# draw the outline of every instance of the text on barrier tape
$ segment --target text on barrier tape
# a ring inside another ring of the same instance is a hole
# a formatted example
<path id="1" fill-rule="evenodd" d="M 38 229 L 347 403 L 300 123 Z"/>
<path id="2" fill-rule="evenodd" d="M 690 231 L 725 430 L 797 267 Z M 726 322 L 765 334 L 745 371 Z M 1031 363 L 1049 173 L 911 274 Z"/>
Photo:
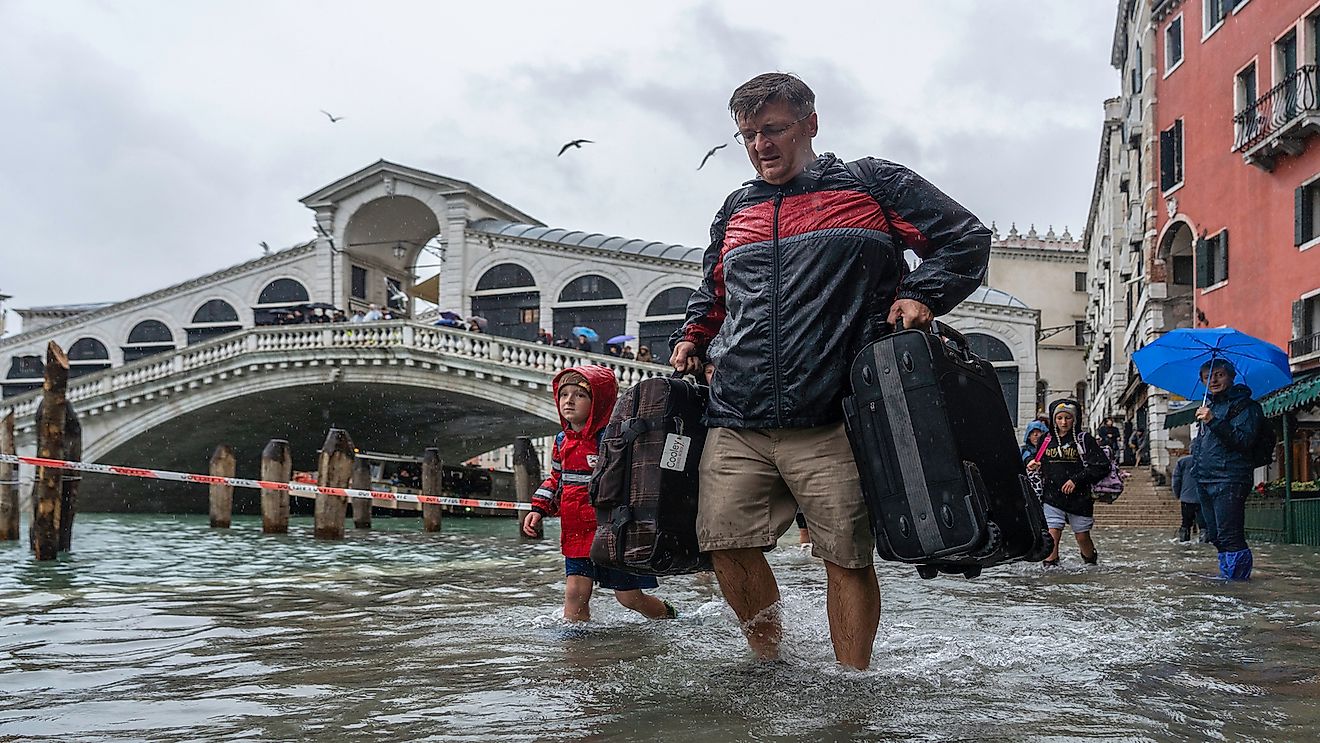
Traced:
<path id="1" fill-rule="evenodd" d="M 345 488 L 324 487 L 305 483 L 286 483 L 186 473 L 140 468 L 4 454 L 0 454 L 0 463 L 25 464 L 32 466 L 142 478 L 203 484 L 219 484 L 245 488 L 284 491 L 301 496 L 324 494 L 350 498 L 354 497 L 413 503 L 512 510 L 530 510 L 532 504 L 516 502 L 401 493 Z"/>

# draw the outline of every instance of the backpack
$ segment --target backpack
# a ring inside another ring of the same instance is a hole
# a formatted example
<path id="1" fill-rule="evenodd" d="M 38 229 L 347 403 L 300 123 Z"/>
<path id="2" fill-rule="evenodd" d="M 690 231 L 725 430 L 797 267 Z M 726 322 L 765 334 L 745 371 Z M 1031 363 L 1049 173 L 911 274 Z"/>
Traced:
<path id="1" fill-rule="evenodd" d="M 1253 439 L 1245 451 L 1252 467 L 1264 467 L 1274 462 L 1277 439 L 1273 426 L 1269 425 L 1263 418 Z M 1225 420 L 1230 421 L 1245 410 L 1253 401 L 1245 400 L 1231 406 Z"/>
<path id="2" fill-rule="evenodd" d="M 1101 446 L 1101 450 L 1105 455 L 1110 467 L 1108 474 L 1091 486 L 1092 499 L 1112 504 L 1123 492 L 1126 479 L 1131 475 L 1119 468 L 1117 457 L 1109 447 Z M 1077 436 L 1079 450 L 1083 459 L 1086 455 L 1085 445 L 1083 443 L 1083 436 Z"/>

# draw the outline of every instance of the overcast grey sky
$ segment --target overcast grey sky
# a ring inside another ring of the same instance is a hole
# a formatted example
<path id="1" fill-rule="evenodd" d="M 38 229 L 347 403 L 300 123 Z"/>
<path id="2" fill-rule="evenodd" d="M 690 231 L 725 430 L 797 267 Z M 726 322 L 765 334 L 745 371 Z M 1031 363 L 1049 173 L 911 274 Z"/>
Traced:
<path id="1" fill-rule="evenodd" d="M 427 2 L 232 2 L 0 0 L 0 288 L 16 307 L 125 299 L 260 255 L 259 240 L 280 248 L 311 237 L 312 216 L 296 199 L 381 158 L 470 181 L 550 225 L 704 246 L 710 219 L 725 195 L 753 172 L 737 146 L 722 149 L 701 172 L 694 170 L 708 148 L 731 138 L 727 99 L 732 88 L 758 72 L 780 70 L 798 73 L 817 91 L 821 128 L 816 147 L 850 159 L 871 154 L 908 164 L 991 223 L 1083 228 L 1089 203 L 1104 100 L 1118 91 L 1118 74 L 1107 65 L 1116 4 L 1111 0 L 950 0 L 842 2 Z M 580 136 L 598 142 L 556 158 L 561 143 Z M 345 117 L 332 125 L 317 109 Z"/>

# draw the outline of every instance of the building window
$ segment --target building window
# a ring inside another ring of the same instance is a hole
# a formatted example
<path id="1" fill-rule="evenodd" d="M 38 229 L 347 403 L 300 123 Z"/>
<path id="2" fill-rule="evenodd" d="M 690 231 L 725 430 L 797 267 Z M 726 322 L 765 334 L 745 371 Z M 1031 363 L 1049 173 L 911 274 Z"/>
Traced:
<path id="1" fill-rule="evenodd" d="M 1086 345 L 1085 337 L 1086 325 L 1084 320 L 1074 320 L 1074 345 L 1078 346 L 1082 346 Z"/>
<path id="2" fill-rule="evenodd" d="M 1262 121 L 1258 114 L 1256 105 L 1258 98 L 1258 82 L 1256 65 L 1254 61 L 1235 75 L 1234 111 L 1238 112 L 1235 118 L 1235 143 L 1239 147 L 1255 139 L 1260 132 Z"/>
<path id="3" fill-rule="evenodd" d="M 1232 11 L 1247 1 L 1245 0 L 1203 0 L 1203 34 L 1207 35 L 1217 28 Z"/>
<path id="4" fill-rule="evenodd" d="M 1171 73 L 1181 62 L 1183 58 L 1183 39 L 1182 16 L 1180 15 L 1173 19 L 1165 29 L 1165 75 Z"/>
<path id="5" fill-rule="evenodd" d="M 308 293 L 305 287 L 294 279 L 282 278 L 269 283 L 261 292 L 258 299 L 258 305 L 279 304 L 290 304 L 309 301 Z"/>
<path id="6" fill-rule="evenodd" d="M 1295 245 L 1300 246 L 1309 242 L 1320 236 L 1320 179 L 1298 187 L 1295 192 Z"/>
<path id="7" fill-rule="evenodd" d="M 531 273 L 525 268 L 516 264 L 500 264 L 486 271 L 479 279 L 476 287 L 477 291 L 527 287 L 535 287 L 536 283 Z"/>
<path id="8" fill-rule="evenodd" d="M 520 311 L 520 322 L 526 324 L 537 324 L 540 320 L 540 310 L 538 306 L 533 308 L 522 308 Z"/>
<path id="9" fill-rule="evenodd" d="M 1139 43 L 1135 48 L 1133 63 L 1130 68 L 1130 89 L 1133 94 L 1138 94 L 1142 92 L 1144 69 L 1143 49 Z"/>
<path id="10" fill-rule="evenodd" d="M 360 266 L 353 265 L 351 268 L 351 284 L 350 291 L 351 297 L 365 300 L 367 297 L 367 269 Z"/>
<path id="11" fill-rule="evenodd" d="M 1182 183 L 1184 178 L 1183 163 L 1184 144 L 1183 139 L 1183 122 L 1180 118 L 1168 129 L 1160 132 L 1161 190 L 1166 192 L 1171 190 Z"/>
<path id="12" fill-rule="evenodd" d="M 1082 292 L 1087 291 L 1087 272 L 1074 272 L 1074 285 L 1075 291 Z"/>
<path id="13" fill-rule="evenodd" d="M 1229 232 L 1225 229 L 1216 235 L 1202 239 L 1197 254 L 1197 270 L 1198 288 L 1206 288 L 1228 280 L 1228 260 Z"/>
<path id="14" fill-rule="evenodd" d="M 1188 255 L 1177 255 L 1172 257 L 1172 271 L 1173 283 L 1176 285 L 1191 286 L 1194 279 L 1194 270 L 1192 256 Z"/>
<path id="15" fill-rule="evenodd" d="M 1289 345 L 1289 356 L 1293 359 L 1320 352 L 1320 295 L 1301 299 L 1293 302 L 1292 311 L 1293 337 Z"/>
<path id="16" fill-rule="evenodd" d="M 1282 84 L 1283 88 L 1282 95 L 1282 122 L 1290 121 L 1298 112 L 1298 77 L 1293 73 L 1297 70 L 1298 58 L 1298 49 L 1296 32 L 1292 31 L 1275 43 L 1275 77 L 1276 85 Z"/>

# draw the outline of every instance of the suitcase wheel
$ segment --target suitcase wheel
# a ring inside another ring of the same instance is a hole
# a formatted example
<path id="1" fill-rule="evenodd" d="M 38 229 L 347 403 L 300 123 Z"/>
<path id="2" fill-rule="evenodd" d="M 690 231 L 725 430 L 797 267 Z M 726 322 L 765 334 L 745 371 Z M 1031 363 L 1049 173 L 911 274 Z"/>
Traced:
<path id="1" fill-rule="evenodd" d="M 919 576 L 923 579 L 931 579 L 935 577 L 939 574 L 939 568 L 933 565 L 919 565 L 915 567 Z"/>
<path id="2" fill-rule="evenodd" d="M 979 559 L 983 559 L 992 555 L 1002 547 L 1003 541 L 1002 531 L 998 525 L 992 521 L 987 521 L 987 536 L 984 545 L 972 555 Z"/>
<path id="3" fill-rule="evenodd" d="M 977 577 L 981 574 L 982 570 L 981 566 L 970 566 L 961 573 L 966 579 L 973 579 Z"/>

